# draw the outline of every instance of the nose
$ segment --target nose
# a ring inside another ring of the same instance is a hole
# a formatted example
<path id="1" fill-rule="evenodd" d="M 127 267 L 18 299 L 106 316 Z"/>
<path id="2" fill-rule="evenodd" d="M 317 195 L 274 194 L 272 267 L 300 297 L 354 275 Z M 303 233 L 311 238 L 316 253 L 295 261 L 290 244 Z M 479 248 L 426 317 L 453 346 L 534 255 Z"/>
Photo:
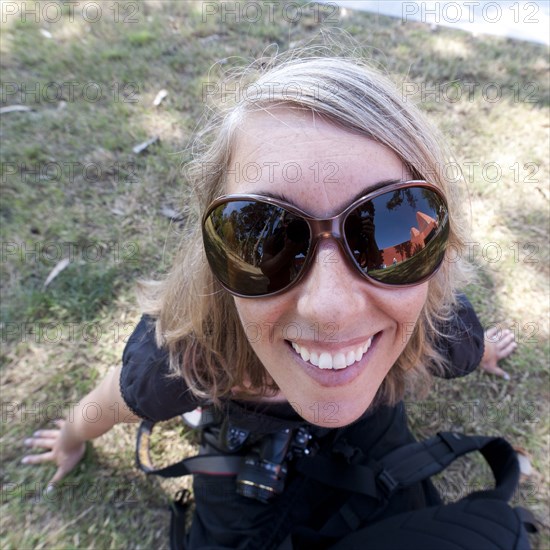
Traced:
<path id="1" fill-rule="evenodd" d="M 340 327 L 349 326 L 350 320 L 357 321 L 357 315 L 364 315 L 367 310 L 369 293 L 372 289 L 367 281 L 361 279 L 359 275 L 354 273 L 353 268 L 336 242 L 330 239 L 323 239 L 319 244 L 308 273 L 298 286 L 299 294 L 296 306 L 299 314 L 305 319 L 322 324 L 333 323 Z"/>

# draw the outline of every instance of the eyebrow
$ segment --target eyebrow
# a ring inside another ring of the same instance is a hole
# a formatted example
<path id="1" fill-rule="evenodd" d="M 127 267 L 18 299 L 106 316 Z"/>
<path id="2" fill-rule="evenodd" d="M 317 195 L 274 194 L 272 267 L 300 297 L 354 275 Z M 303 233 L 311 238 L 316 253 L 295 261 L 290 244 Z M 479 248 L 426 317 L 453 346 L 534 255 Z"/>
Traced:
<path id="1" fill-rule="evenodd" d="M 360 198 L 365 196 L 385 186 L 393 184 L 399 183 L 403 180 L 399 179 L 392 179 L 380 181 L 369 185 L 365 187 L 356 194 L 349 202 L 349 204 L 353 203 Z M 264 196 L 283 201 L 296 206 L 293 201 L 288 198 L 285 194 L 269 191 L 259 191 L 254 193 Z"/>

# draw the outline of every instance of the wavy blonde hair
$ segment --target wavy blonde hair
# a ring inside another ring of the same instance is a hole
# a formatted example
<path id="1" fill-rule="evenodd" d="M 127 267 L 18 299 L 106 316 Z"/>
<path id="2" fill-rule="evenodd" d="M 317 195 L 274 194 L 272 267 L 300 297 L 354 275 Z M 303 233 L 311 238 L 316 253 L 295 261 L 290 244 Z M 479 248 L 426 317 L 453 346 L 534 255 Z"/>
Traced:
<path id="1" fill-rule="evenodd" d="M 336 57 L 293 55 L 278 56 L 268 62 L 262 61 L 249 67 L 226 88 L 235 101 L 228 107 L 218 109 L 193 144 L 193 159 L 188 166 L 187 175 L 192 191 L 192 206 L 186 209 L 187 223 L 181 247 L 171 270 L 163 280 L 139 283 L 139 294 L 143 310 L 156 318 L 157 344 L 168 347 L 172 373 L 183 377 L 195 396 L 217 402 L 224 397 L 264 396 L 277 389 L 251 348 L 237 314 L 233 299 L 214 278 L 205 259 L 199 218 L 210 202 L 225 192 L 224 184 L 236 139 L 236 130 L 250 112 L 284 106 L 309 110 L 352 132 L 376 141 L 392 150 L 401 160 L 414 179 L 428 180 L 440 188 L 448 201 L 450 223 L 449 246 L 454 258 L 461 256 L 466 240 L 465 225 L 460 210 L 460 196 L 457 183 L 447 179 L 445 167 L 451 158 L 436 131 L 426 120 L 418 108 L 403 99 L 392 82 L 360 60 Z M 466 272 L 463 264 L 448 258 L 429 283 L 428 297 L 408 344 L 378 390 L 374 404 L 394 404 L 403 397 L 407 389 L 428 388 L 432 373 L 441 374 L 445 367 L 443 359 L 434 345 L 434 337 L 440 334 L 439 327 L 452 316 L 457 285 L 463 281 Z M 244 386 L 247 380 L 251 389 L 234 395 L 231 388 Z"/>

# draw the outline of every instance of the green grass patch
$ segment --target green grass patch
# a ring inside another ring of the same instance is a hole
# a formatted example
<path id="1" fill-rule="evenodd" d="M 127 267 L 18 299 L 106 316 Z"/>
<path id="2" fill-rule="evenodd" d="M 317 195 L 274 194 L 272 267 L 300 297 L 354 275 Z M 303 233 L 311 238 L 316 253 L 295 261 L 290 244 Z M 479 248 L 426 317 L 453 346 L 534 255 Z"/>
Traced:
<path id="1" fill-rule="evenodd" d="M 155 34 L 145 29 L 133 33 L 129 33 L 127 38 L 130 46 L 133 47 L 140 47 L 148 45 L 155 40 Z"/>

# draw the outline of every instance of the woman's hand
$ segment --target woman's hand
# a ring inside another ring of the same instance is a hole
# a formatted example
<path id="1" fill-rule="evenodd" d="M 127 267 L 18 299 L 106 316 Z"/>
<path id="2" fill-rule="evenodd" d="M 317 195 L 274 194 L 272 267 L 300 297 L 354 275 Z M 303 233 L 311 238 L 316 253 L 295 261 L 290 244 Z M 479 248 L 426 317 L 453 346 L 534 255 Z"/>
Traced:
<path id="1" fill-rule="evenodd" d="M 86 446 L 85 442 L 76 442 L 71 443 L 67 441 L 65 430 L 66 421 L 62 420 L 56 420 L 57 429 L 47 429 L 39 430 L 33 434 L 33 436 L 25 440 L 25 445 L 29 447 L 47 449 L 47 451 L 39 454 L 29 454 L 23 457 L 22 464 L 41 464 L 51 462 L 57 464 L 57 470 L 48 485 L 53 486 L 74 469 L 84 455 Z"/>
<path id="2" fill-rule="evenodd" d="M 498 375 L 506 380 L 510 380 L 510 375 L 498 366 L 498 361 L 507 358 L 517 347 L 515 340 L 514 333 L 508 329 L 501 330 L 496 327 L 492 327 L 485 332 L 485 347 L 483 356 L 480 365 L 481 369 L 488 373 Z"/>
<path id="3" fill-rule="evenodd" d="M 100 384 L 83 398 L 79 402 L 72 411 L 72 420 L 68 422 L 63 420 L 56 420 L 57 429 L 46 429 L 35 432 L 32 437 L 25 440 L 25 445 L 34 448 L 47 449 L 44 453 L 26 455 L 21 461 L 25 464 L 39 464 L 52 462 L 57 465 L 57 471 L 48 484 L 53 486 L 74 469 L 85 453 L 85 442 L 98 437 L 106 433 L 118 422 L 137 422 L 141 420 L 127 406 L 120 392 L 120 378 L 121 366 L 110 370 Z M 115 410 L 118 414 L 100 414 L 98 418 L 90 419 L 86 413 L 87 407 L 92 403 L 102 411 L 111 411 Z"/>

